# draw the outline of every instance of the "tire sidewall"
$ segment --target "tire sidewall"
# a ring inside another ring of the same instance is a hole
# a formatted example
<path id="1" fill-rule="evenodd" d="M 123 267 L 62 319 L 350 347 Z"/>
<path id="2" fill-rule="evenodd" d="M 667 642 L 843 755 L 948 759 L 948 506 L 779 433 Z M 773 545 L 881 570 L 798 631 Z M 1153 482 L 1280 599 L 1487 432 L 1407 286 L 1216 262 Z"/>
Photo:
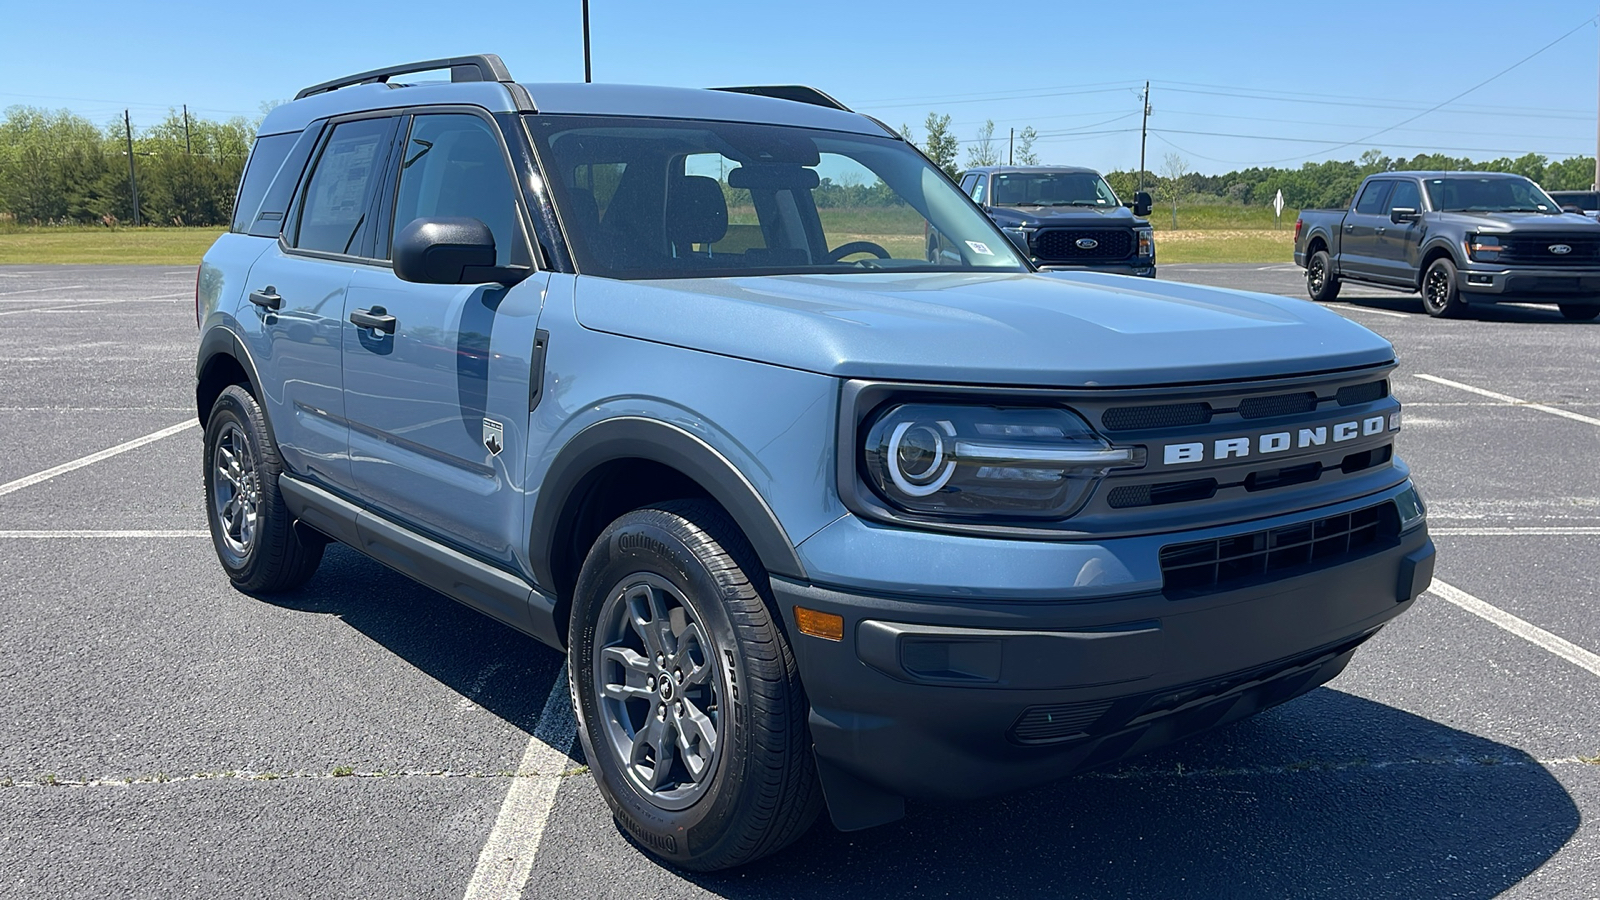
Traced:
<path id="1" fill-rule="evenodd" d="M 745 681 L 746 659 L 726 607 L 719 601 L 724 587 L 675 531 L 662 525 L 661 512 L 653 517 L 624 517 L 599 536 L 585 563 L 574 594 L 568 672 L 579 735 L 588 761 L 604 798 L 625 830 L 652 851 L 668 859 L 686 861 L 710 851 L 740 812 L 740 799 L 749 758 L 743 743 L 751 728 L 751 712 L 740 693 Z M 700 800 L 684 810 L 662 810 L 651 803 L 636 790 L 598 731 L 600 718 L 592 664 L 599 612 L 608 596 L 630 575 L 647 571 L 670 581 L 681 593 L 704 628 L 717 658 L 724 708 L 719 725 L 720 750 L 713 779 Z"/>
<path id="2" fill-rule="evenodd" d="M 1307 267 L 1307 292 L 1312 300 L 1318 302 L 1326 302 L 1334 298 L 1337 294 L 1338 282 L 1331 268 L 1331 257 L 1326 250 L 1318 250 L 1313 253 Z M 1313 288 L 1311 281 L 1311 274 L 1319 261 L 1322 267 L 1323 277 L 1323 284 L 1320 290 Z"/>
<path id="3" fill-rule="evenodd" d="M 258 523 L 256 538 L 242 557 L 234 553 L 223 540 L 222 529 L 215 504 L 216 450 L 221 434 L 228 424 L 237 425 L 250 445 L 254 473 L 264 490 L 265 474 L 262 470 L 263 457 L 260 434 L 252 421 L 251 411 L 235 389 L 230 388 L 223 391 L 215 403 L 206 424 L 204 447 L 203 478 L 207 519 L 215 550 L 229 578 L 237 582 L 249 581 L 261 549 L 263 529 Z M 263 514 L 267 504 L 263 503 Z"/>
<path id="4" fill-rule="evenodd" d="M 1430 264 L 1423 277 L 1422 301 L 1425 312 L 1434 317 L 1447 317 L 1455 314 L 1462 308 L 1457 283 L 1457 269 L 1453 261 L 1446 257 L 1441 257 Z M 1436 269 L 1445 273 L 1449 282 L 1449 291 L 1443 304 L 1435 306 L 1428 297 L 1428 283 Z"/>

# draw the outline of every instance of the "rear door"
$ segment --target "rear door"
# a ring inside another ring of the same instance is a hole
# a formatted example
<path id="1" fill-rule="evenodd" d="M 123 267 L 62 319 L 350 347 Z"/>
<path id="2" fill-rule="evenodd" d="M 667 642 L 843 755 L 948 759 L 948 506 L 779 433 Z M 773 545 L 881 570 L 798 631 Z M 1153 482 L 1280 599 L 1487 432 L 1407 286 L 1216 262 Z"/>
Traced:
<path id="1" fill-rule="evenodd" d="M 281 235 L 251 268 L 246 288 L 252 302 L 240 306 L 240 326 L 249 352 L 262 378 L 263 401 L 286 467 L 297 476 L 347 494 L 353 493 L 342 377 L 342 346 L 345 292 L 353 270 L 372 263 L 360 255 L 369 232 L 370 210 L 393 139 L 397 117 L 377 116 L 334 122 L 314 152 L 308 175 L 282 222 Z M 278 221 L 260 220 L 261 229 L 280 230 Z"/>
<path id="2" fill-rule="evenodd" d="M 1391 179 L 1375 179 L 1367 182 L 1353 207 L 1344 220 L 1340 246 L 1339 268 L 1341 273 L 1368 278 L 1380 277 L 1383 268 L 1379 255 L 1378 241 L 1389 225 L 1387 199 L 1394 185 Z"/>
<path id="3" fill-rule="evenodd" d="M 352 277 L 344 306 L 345 318 L 358 311 L 395 317 L 392 335 L 349 326 L 344 344 L 344 404 L 349 419 L 352 474 L 362 497 L 375 511 L 479 558 L 514 570 L 521 535 L 523 468 L 526 458 L 532 372 L 542 351 L 537 326 L 549 274 L 538 272 L 507 290 L 498 285 L 427 285 L 401 281 L 388 265 L 360 269 Z M 464 111 L 416 113 L 403 123 L 395 176 L 387 185 L 376 253 L 387 258 L 393 235 L 416 218 L 458 216 L 482 220 L 494 233 L 499 265 L 532 265 L 533 258 L 516 184 L 499 129 L 487 115 Z"/>

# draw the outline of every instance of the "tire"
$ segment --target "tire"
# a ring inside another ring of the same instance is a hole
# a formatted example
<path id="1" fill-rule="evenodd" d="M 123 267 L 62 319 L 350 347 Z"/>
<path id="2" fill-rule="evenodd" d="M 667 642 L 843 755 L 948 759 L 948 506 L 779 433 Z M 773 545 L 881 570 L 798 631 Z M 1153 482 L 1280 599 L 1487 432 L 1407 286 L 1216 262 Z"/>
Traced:
<path id="1" fill-rule="evenodd" d="M 1421 285 L 1421 297 L 1424 310 L 1428 315 L 1438 318 L 1457 318 L 1465 313 L 1467 306 L 1460 298 L 1456 266 L 1449 257 L 1441 257 L 1428 266 L 1423 275 Z"/>
<path id="2" fill-rule="evenodd" d="M 219 561 L 236 588 L 247 593 L 266 594 L 298 588 L 314 574 L 322 558 L 325 542 L 309 537 L 296 528 L 278 490 L 278 479 L 284 468 L 260 407 L 248 392 L 236 385 L 225 388 L 214 403 L 205 431 L 204 481 L 207 517 Z"/>
<path id="3" fill-rule="evenodd" d="M 810 747 L 806 704 L 797 668 L 770 597 L 767 576 L 747 541 L 720 507 L 706 500 L 671 501 L 627 513 L 608 526 L 592 547 L 579 575 L 570 618 L 569 676 L 583 748 L 600 790 L 620 827 L 640 845 L 681 868 L 708 871 L 738 866 L 779 850 L 807 831 L 823 802 Z M 671 748 L 672 757 L 663 764 L 659 741 Z"/>
<path id="4" fill-rule="evenodd" d="M 1600 316 L 1600 304 L 1560 304 L 1559 308 L 1564 318 L 1574 321 L 1590 321 Z"/>
<path id="5" fill-rule="evenodd" d="M 1341 286 L 1340 278 L 1332 273 L 1331 258 L 1326 250 L 1318 250 L 1312 254 L 1307 263 L 1306 276 L 1308 294 L 1314 302 L 1330 302 L 1338 297 Z"/>

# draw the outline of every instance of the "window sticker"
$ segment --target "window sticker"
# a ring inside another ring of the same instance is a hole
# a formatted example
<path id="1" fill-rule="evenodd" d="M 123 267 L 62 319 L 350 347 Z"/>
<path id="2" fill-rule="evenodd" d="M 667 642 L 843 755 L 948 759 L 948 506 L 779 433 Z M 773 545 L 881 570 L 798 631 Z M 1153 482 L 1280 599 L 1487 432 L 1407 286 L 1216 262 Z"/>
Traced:
<path id="1" fill-rule="evenodd" d="M 984 243 L 970 240 L 965 242 L 974 252 L 983 255 L 990 256 L 994 255 L 992 251 Z"/>

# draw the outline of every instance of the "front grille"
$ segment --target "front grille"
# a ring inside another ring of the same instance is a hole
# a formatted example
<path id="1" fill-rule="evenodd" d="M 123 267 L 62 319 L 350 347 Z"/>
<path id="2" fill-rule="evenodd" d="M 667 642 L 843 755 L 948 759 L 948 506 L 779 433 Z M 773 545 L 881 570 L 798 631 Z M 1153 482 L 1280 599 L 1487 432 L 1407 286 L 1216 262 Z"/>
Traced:
<path id="1" fill-rule="evenodd" d="M 1105 429 L 1112 431 L 1161 429 L 1206 424 L 1211 420 L 1212 410 L 1209 404 L 1202 402 L 1163 405 L 1110 408 L 1102 414 L 1102 424 Z"/>
<path id="2" fill-rule="evenodd" d="M 1309 412 L 1315 409 L 1318 401 L 1315 392 L 1298 393 L 1246 398 L 1240 404 L 1238 410 L 1241 417 L 1245 419 L 1267 418 Z"/>
<path id="3" fill-rule="evenodd" d="M 1392 541 L 1398 536 L 1398 516 L 1392 503 L 1386 502 L 1357 511 L 1262 531 L 1170 546 L 1162 549 L 1160 556 L 1165 591 L 1169 597 L 1188 596 L 1219 590 L 1248 581 L 1287 576 L 1303 571 L 1335 565 Z"/>
<path id="4" fill-rule="evenodd" d="M 1330 669 L 1369 638 L 1372 631 L 1332 645 L 1282 660 L 1202 681 L 1114 700 L 1096 700 L 1035 706 L 1025 710 L 1009 732 L 1013 741 L 1024 744 L 1066 743 L 1110 738 L 1081 761 L 1078 768 L 1112 762 L 1137 744 L 1137 736 L 1156 723 L 1172 723 L 1171 738 L 1208 728 L 1227 717 L 1241 700 L 1249 710 L 1259 710 L 1296 697 L 1330 678 Z M 1115 739 L 1119 733 L 1136 738 L 1131 741 Z"/>
<path id="5" fill-rule="evenodd" d="M 1122 485 L 1114 488 L 1108 493 L 1106 503 L 1111 509 L 1126 509 L 1212 499 L 1222 487 L 1243 487 L 1246 491 L 1256 492 L 1315 482 L 1326 472 L 1336 470 L 1348 476 L 1390 461 L 1393 454 L 1393 445 L 1385 445 L 1345 455 L 1337 464 L 1313 462 L 1291 466 L 1250 471 L 1242 480 L 1224 485 L 1214 478 Z"/>
<path id="6" fill-rule="evenodd" d="M 1340 407 L 1366 404 L 1383 398 L 1389 395 L 1388 384 L 1386 380 L 1381 380 L 1358 385 L 1351 385 L 1340 388 L 1336 394 L 1336 401 Z"/>
<path id="7" fill-rule="evenodd" d="M 1120 509 L 1204 500 L 1214 497 L 1218 487 L 1216 479 L 1206 478 L 1180 482 L 1132 485 L 1114 488 L 1108 495 L 1107 503 L 1111 508 Z"/>
<path id="8" fill-rule="evenodd" d="M 1600 238 L 1580 235 L 1514 236 L 1502 238 L 1503 249 L 1499 256 L 1499 262 L 1522 265 L 1559 266 L 1589 266 L 1600 265 Z M 1561 254 L 1551 252 L 1550 247 L 1564 245 L 1570 248 L 1569 252 Z"/>
<path id="9" fill-rule="evenodd" d="M 1046 261 L 1105 261 L 1126 259 L 1132 255 L 1134 250 L 1133 232 L 1126 230 L 1043 229 L 1035 234 L 1033 247 L 1036 257 Z M 1078 242 L 1086 239 L 1095 243 L 1093 247 L 1080 247 Z"/>

